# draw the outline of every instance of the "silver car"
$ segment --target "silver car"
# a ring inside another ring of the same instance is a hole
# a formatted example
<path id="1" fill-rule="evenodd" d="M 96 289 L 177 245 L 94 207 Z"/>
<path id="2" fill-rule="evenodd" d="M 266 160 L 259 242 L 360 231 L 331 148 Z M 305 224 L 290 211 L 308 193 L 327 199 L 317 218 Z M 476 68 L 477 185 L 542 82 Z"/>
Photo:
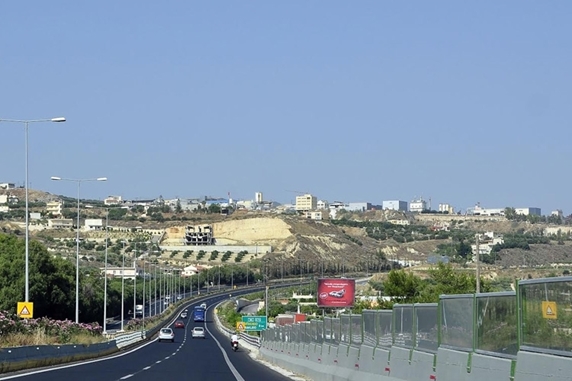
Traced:
<path id="1" fill-rule="evenodd" d="M 168 328 L 162 328 L 159 333 L 158 338 L 158 342 L 160 342 L 164 340 L 174 342 L 174 333 L 172 329 Z"/>
<path id="2" fill-rule="evenodd" d="M 194 327 L 192 330 L 192 338 L 205 338 L 205 331 L 203 327 Z"/>

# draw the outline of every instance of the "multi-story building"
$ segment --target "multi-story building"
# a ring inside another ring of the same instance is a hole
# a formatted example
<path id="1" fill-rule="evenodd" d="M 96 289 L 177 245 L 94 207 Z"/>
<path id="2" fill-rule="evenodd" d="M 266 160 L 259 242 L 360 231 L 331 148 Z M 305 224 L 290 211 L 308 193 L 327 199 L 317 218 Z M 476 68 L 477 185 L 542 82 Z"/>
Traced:
<path id="1" fill-rule="evenodd" d="M 261 192 L 255 192 L 255 199 L 254 201 L 258 204 L 264 203 L 263 202 L 263 193 Z"/>
<path id="2" fill-rule="evenodd" d="M 135 277 L 142 274 L 140 270 L 136 266 L 130 267 L 112 267 L 108 266 L 106 272 L 105 268 L 100 268 L 101 272 L 109 277 L 117 278 L 121 278 L 122 276 L 126 279 L 135 279 Z"/>
<path id="3" fill-rule="evenodd" d="M 102 230 L 103 228 L 103 219 L 86 219 L 85 222 L 84 229 L 87 230 Z"/>
<path id="4" fill-rule="evenodd" d="M 329 207 L 329 205 L 327 201 L 323 200 L 318 200 L 317 203 L 317 209 L 320 210 L 327 210 Z"/>
<path id="5" fill-rule="evenodd" d="M 346 210 L 356 212 L 362 212 L 373 209 L 371 203 L 367 202 L 350 202 Z"/>
<path id="6" fill-rule="evenodd" d="M 382 203 L 382 207 L 383 209 L 399 211 L 407 211 L 408 207 L 408 203 L 406 201 L 394 200 L 389 200 L 387 201 L 383 201 Z"/>
<path id="7" fill-rule="evenodd" d="M 305 212 L 305 217 L 309 219 L 316 220 L 321 220 L 323 219 L 322 212 L 320 211 L 307 211 L 309 212 Z"/>
<path id="8" fill-rule="evenodd" d="M 117 205 L 123 203 L 122 196 L 115 196 L 111 195 L 104 199 L 104 205 Z"/>
<path id="9" fill-rule="evenodd" d="M 440 203 L 438 209 L 439 207 L 438 211 L 442 213 L 454 214 L 454 209 L 450 204 L 444 203 Z"/>
<path id="10" fill-rule="evenodd" d="M 296 211 L 301 212 L 309 211 L 314 210 L 317 208 L 317 198 L 314 196 L 310 194 L 304 194 L 306 195 L 297 196 L 296 199 Z"/>
<path id="11" fill-rule="evenodd" d="M 541 208 L 533 207 L 528 207 L 526 208 L 515 208 L 515 212 L 516 214 L 525 215 L 532 215 L 541 216 Z"/>
<path id="12" fill-rule="evenodd" d="M 468 215 L 483 216 L 504 216 L 505 212 L 504 208 L 482 208 L 479 203 L 473 208 L 469 208 L 467 209 L 467 213 Z"/>
<path id="13" fill-rule="evenodd" d="M 73 228 L 73 219 L 48 219 L 48 227 L 51 228 L 56 229 Z"/>
<path id="14" fill-rule="evenodd" d="M 415 212 L 420 213 L 429 209 L 427 207 L 427 202 L 423 199 L 421 198 L 420 198 L 412 200 L 409 204 L 409 211 L 411 212 Z"/>
<path id="15" fill-rule="evenodd" d="M 51 201 L 46 203 L 46 211 L 48 215 L 51 215 L 55 217 L 60 217 L 62 214 L 63 203 L 59 200 L 55 201 Z"/>

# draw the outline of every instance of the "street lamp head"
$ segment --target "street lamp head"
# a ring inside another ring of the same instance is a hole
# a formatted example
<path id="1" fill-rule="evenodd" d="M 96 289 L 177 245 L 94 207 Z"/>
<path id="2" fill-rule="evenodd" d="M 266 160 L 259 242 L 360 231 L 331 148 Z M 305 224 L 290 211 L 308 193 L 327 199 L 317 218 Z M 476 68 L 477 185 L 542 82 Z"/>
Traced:
<path id="1" fill-rule="evenodd" d="M 95 180 L 99 181 L 107 181 L 107 177 L 100 177 Z"/>
<path id="2" fill-rule="evenodd" d="M 52 176 L 51 179 L 52 180 L 56 181 L 60 181 L 61 179 L 61 177 Z"/>
<path id="3" fill-rule="evenodd" d="M 65 122 L 66 120 L 66 118 L 64 117 L 55 117 L 57 118 L 53 118 L 52 117 L 51 122 Z"/>

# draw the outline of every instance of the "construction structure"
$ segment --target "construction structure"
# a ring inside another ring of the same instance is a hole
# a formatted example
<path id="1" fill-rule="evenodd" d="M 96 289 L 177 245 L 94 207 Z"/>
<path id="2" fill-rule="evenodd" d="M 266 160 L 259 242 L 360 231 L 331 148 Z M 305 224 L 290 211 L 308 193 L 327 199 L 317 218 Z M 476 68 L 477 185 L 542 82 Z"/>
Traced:
<path id="1" fill-rule="evenodd" d="M 183 239 L 185 245 L 199 246 L 200 245 L 213 245 L 214 243 L 213 230 L 211 225 L 204 225 L 194 226 L 188 225 L 185 230 L 185 235 Z"/>

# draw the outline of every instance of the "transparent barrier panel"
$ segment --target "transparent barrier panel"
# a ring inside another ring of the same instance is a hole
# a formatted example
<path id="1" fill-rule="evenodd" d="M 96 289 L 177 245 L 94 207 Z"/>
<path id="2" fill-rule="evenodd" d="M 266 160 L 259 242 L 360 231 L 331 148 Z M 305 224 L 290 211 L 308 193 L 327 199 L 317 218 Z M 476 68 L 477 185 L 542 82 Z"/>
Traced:
<path id="1" fill-rule="evenodd" d="M 372 310 L 362 310 L 363 324 L 363 330 L 364 334 L 363 341 L 366 345 L 374 347 L 377 345 L 377 336 L 376 331 L 377 325 L 376 318 L 377 316 L 376 311 Z"/>
<path id="2" fill-rule="evenodd" d="M 334 344 L 338 345 L 340 343 L 341 329 L 341 323 L 340 318 L 332 318 L 332 326 L 333 340 Z"/>
<path id="3" fill-rule="evenodd" d="M 572 356 L 572 277 L 563 277 L 528 280 L 519 282 L 519 289 L 521 304 L 522 323 L 521 332 L 521 346 L 529 347 L 544 352 L 567 356 Z"/>
<path id="4" fill-rule="evenodd" d="M 438 346 L 438 303 L 426 303 L 424 304 L 414 304 L 415 324 L 416 331 L 415 338 L 415 347 L 424 350 L 432 352 L 437 352 Z"/>
<path id="5" fill-rule="evenodd" d="M 323 344 L 324 342 L 324 321 L 316 320 L 317 332 L 317 343 L 319 344 Z"/>
<path id="6" fill-rule="evenodd" d="M 350 315 L 350 326 L 351 340 L 350 344 L 357 347 L 361 346 L 363 342 L 363 325 L 362 321 L 363 321 L 362 315 Z"/>
<path id="7" fill-rule="evenodd" d="M 387 348 L 391 347 L 393 341 L 392 337 L 393 319 L 393 310 L 382 310 L 377 312 L 377 328 L 376 328 L 378 340 L 378 345 Z"/>
<path id="8" fill-rule="evenodd" d="M 489 293 L 476 295 L 477 322 L 476 327 L 476 343 L 475 347 L 476 351 L 491 352 L 495 354 L 501 354 L 510 357 L 515 357 L 518 351 L 517 338 L 517 320 L 518 316 L 516 298 L 516 293 L 508 292 L 510 293 Z"/>
<path id="9" fill-rule="evenodd" d="M 340 314 L 340 326 L 341 324 L 340 330 L 341 334 L 340 339 L 340 343 L 349 344 L 351 343 L 350 321 L 350 315 L 346 315 L 342 314 L 341 316 Z"/>
<path id="10" fill-rule="evenodd" d="M 440 302 L 441 314 L 441 320 L 440 324 L 441 334 L 441 345 L 463 350 L 472 351 L 473 347 L 473 336 L 474 298 L 474 294 L 441 296 Z"/>
<path id="11" fill-rule="evenodd" d="M 413 304 L 403 304 L 401 305 L 394 305 L 393 312 L 393 320 L 395 328 L 393 334 L 393 345 L 409 348 L 413 348 L 414 344 L 413 325 Z"/>

